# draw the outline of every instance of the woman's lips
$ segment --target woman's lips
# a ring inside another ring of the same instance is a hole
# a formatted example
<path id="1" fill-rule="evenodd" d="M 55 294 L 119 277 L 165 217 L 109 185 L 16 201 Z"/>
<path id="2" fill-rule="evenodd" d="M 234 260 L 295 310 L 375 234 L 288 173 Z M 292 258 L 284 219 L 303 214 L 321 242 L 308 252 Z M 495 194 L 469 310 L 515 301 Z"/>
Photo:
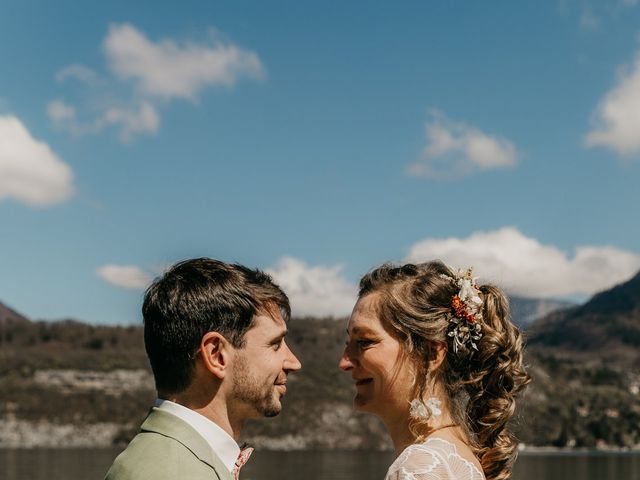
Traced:
<path id="1" fill-rule="evenodd" d="M 371 378 L 368 378 L 364 379 L 360 379 L 355 381 L 356 386 L 360 386 L 369 384 L 374 380 Z"/>

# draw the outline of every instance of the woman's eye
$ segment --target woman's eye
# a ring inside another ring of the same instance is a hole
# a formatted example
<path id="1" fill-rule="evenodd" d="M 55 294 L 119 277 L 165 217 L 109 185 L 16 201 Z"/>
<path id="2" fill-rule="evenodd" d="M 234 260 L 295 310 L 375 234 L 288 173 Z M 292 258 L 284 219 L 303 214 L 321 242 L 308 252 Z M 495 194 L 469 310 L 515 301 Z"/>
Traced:
<path id="1" fill-rule="evenodd" d="M 359 347 L 362 348 L 368 347 L 374 343 L 372 340 L 366 339 L 361 339 L 356 342 Z"/>

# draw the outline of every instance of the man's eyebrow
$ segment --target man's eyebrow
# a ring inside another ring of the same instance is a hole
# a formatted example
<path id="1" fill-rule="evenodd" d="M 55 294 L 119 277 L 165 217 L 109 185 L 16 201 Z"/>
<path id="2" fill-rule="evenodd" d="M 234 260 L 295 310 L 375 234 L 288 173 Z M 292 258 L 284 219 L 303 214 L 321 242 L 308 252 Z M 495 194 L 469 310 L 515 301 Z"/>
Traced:
<path id="1" fill-rule="evenodd" d="M 271 341 L 276 341 L 280 340 L 286 336 L 289 332 L 288 329 L 283 329 L 285 330 L 280 331 L 277 335 L 273 336 Z"/>

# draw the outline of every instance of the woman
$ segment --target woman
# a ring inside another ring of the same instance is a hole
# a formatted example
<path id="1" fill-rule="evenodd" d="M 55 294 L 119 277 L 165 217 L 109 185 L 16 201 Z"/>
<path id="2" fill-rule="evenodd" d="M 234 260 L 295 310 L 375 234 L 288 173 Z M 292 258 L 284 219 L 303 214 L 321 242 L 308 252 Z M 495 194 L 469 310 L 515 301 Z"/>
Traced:
<path id="1" fill-rule="evenodd" d="M 507 299 L 499 289 L 489 285 L 477 286 L 469 271 L 456 273 L 439 261 L 416 265 L 410 264 L 397 267 L 385 264 L 361 278 L 359 296 L 348 324 L 348 341 L 339 365 L 342 370 L 350 372 L 356 387 L 355 408 L 378 415 L 386 425 L 398 456 L 389 469 L 386 480 L 474 480 L 478 479 L 497 480 L 508 479 L 517 453 L 517 442 L 507 429 L 507 422 L 514 412 L 516 397 L 530 381 L 522 362 L 523 347 L 520 333 L 509 319 Z"/>

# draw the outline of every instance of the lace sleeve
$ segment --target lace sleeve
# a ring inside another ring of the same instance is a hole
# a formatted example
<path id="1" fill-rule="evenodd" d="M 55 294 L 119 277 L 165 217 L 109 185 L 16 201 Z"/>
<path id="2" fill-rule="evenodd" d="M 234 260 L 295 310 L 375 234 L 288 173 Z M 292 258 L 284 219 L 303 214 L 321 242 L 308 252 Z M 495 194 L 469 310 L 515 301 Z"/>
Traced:
<path id="1" fill-rule="evenodd" d="M 427 448 L 419 448 L 423 445 L 412 445 L 403 452 L 390 467 L 384 480 L 439 480 L 447 477 L 442 476 L 441 468 L 438 468 L 442 463 L 438 456 Z"/>
<path id="2" fill-rule="evenodd" d="M 437 442 L 429 441 L 424 444 L 415 444 L 407 447 L 389 468 L 385 480 L 484 480 L 484 475 L 473 465 L 457 454 L 454 446 L 445 441 Z"/>

